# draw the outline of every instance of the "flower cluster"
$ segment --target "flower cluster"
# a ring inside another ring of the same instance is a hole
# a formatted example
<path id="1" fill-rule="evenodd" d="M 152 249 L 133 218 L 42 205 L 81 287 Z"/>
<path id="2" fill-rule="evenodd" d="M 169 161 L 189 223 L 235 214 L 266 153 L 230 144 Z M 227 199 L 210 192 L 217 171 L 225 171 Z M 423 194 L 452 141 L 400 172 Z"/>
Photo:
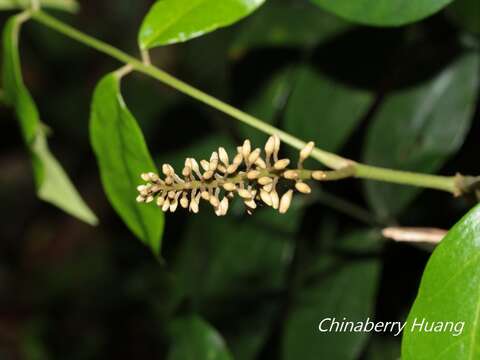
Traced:
<path id="1" fill-rule="evenodd" d="M 178 175 L 170 164 L 163 164 L 162 171 L 164 175 L 163 179 L 157 174 L 151 172 L 141 174 L 141 178 L 147 183 L 137 187 L 139 194 L 136 201 L 149 203 L 155 200 L 157 205 L 164 211 L 174 212 L 179 206 L 197 214 L 199 210 L 199 205 L 202 199 L 210 204 L 214 209 L 216 215 L 221 216 L 226 215 L 230 201 L 236 194 L 241 198 L 245 205 L 250 215 L 260 201 L 284 214 L 290 206 L 293 194 L 293 187 L 280 195 L 277 190 L 278 183 L 282 178 L 294 183 L 294 187 L 298 192 L 306 194 L 311 193 L 311 187 L 303 181 L 307 179 L 323 180 L 327 174 L 322 171 L 311 171 L 303 169 L 303 163 L 310 155 L 314 147 L 314 142 L 309 142 L 300 152 L 296 169 L 289 169 L 290 160 L 286 158 L 279 159 L 280 141 L 278 135 L 272 135 L 266 142 L 263 155 L 260 148 L 252 149 L 250 141 L 246 139 L 242 146 L 237 147 L 237 152 L 232 160 L 222 146 L 212 153 L 209 160 L 202 160 L 198 162 L 193 158 L 186 158 L 182 173 Z"/>

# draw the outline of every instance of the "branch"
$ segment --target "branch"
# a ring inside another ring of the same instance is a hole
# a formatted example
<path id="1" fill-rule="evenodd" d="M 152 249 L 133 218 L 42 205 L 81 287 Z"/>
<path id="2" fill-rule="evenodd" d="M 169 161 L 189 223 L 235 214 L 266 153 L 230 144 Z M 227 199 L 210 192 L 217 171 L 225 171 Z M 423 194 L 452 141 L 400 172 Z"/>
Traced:
<path id="1" fill-rule="evenodd" d="M 112 57 L 123 63 L 130 65 L 133 70 L 147 75 L 234 118 L 269 135 L 277 135 L 282 141 L 299 150 L 305 147 L 305 142 L 291 135 L 208 94 L 176 78 L 146 61 L 142 61 L 102 41 L 88 35 L 62 22 L 42 11 L 38 10 L 32 13 L 32 18 L 38 22 L 66 36 Z M 348 168 L 353 177 L 428 188 L 449 192 L 455 195 L 460 195 L 471 189 L 460 186 L 464 177 L 460 175 L 454 176 L 443 176 L 423 174 L 389 169 L 362 164 L 315 147 L 312 152 L 311 157 L 328 167 L 335 170 Z"/>

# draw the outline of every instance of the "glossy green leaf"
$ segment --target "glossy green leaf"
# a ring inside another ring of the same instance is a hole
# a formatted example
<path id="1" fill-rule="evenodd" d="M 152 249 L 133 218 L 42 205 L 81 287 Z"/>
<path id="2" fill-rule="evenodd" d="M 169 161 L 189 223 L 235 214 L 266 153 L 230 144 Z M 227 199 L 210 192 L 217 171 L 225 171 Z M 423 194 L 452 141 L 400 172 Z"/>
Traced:
<path id="1" fill-rule="evenodd" d="M 82 199 L 58 162 L 49 151 L 44 126 L 41 122 L 38 110 L 32 98 L 23 82 L 18 47 L 18 42 L 21 20 L 20 16 L 15 16 L 10 19 L 5 26 L 3 40 L 3 81 L 5 92 L 4 101 L 14 107 L 21 127 L 24 140 L 31 153 L 37 192 L 40 198 L 55 205 L 70 214 L 92 225 L 96 224 L 98 220 Z"/>
<path id="2" fill-rule="evenodd" d="M 149 49 L 157 46 L 181 42 L 200 36 L 204 34 L 229 25 L 243 18 L 248 15 L 264 3 L 264 0 L 158 0 L 152 7 L 142 23 L 138 38 L 139 44 L 142 49 Z"/>
<path id="3" fill-rule="evenodd" d="M 412 1 L 396 0 L 357 0 L 353 1 L 349 0 L 311 0 L 312 2 L 329 11 L 339 16 L 355 22 L 369 25 L 382 26 L 398 26 L 417 21 L 430 15 L 438 11 L 454 0 L 416 0 Z"/>
<path id="4" fill-rule="evenodd" d="M 380 260 L 374 257 L 360 257 L 354 260 L 350 258 L 344 259 L 331 250 L 322 252 L 309 267 L 307 274 L 303 276 L 305 285 L 296 291 L 292 305 L 285 323 L 285 330 L 282 346 L 284 360 L 301 360 L 333 359 L 352 360 L 359 358 L 367 339 L 368 334 L 359 332 L 319 332 L 319 324 L 322 319 L 329 318 L 335 318 L 341 320 L 346 317 L 349 321 L 365 321 L 366 317 L 372 320 L 380 268 Z M 357 231 L 334 241 L 336 248 L 353 252 L 358 251 L 371 251 L 377 248 L 378 242 L 378 236 L 368 231 Z"/>
<path id="5" fill-rule="evenodd" d="M 233 359 L 224 341 L 218 331 L 198 316 L 191 315 L 182 317 L 174 320 L 171 326 L 172 345 L 167 358 L 169 360 L 231 360 Z"/>
<path id="6" fill-rule="evenodd" d="M 480 1 L 476 0 L 456 0 L 449 6 L 447 10 L 447 14 L 458 24 L 467 30 L 472 32 L 478 34 L 480 33 Z"/>
<path id="7" fill-rule="evenodd" d="M 285 130 L 302 139 L 315 141 L 316 146 L 333 152 L 343 145 L 372 104 L 373 98 L 372 94 L 366 91 L 349 87 L 326 77 L 313 68 L 304 66 L 298 70 L 296 82 L 287 105 L 284 126 Z"/>
<path id="8" fill-rule="evenodd" d="M 310 48 L 314 46 L 318 43 L 330 39 L 350 26 L 348 23 L 326 12 L 318 11 L 315 6 L 308 3 L 280 3 L 269 1 L 260 10 L 247 19 L 240 32 L 231 46 L 230 53 L 233 57 L 238 57 L 246 51 L 262 47 L 295 47 Z"/>
<path id="9" fill-rule="evenodd" d="M 467 53 L 425 84 L 390 95 L 385 101 L 375 116 L 367 134 L 364 157 L 365 163 L 397 169 L 431 173 L 437 171 L 451 155 L 455 153 L 463 143 L 472 119 L 479 82 L 479 55 Z M 398 214 L 410 203 L 420 190 L 413 187 L 403 187 L 386 183 L 366 182 L 368 200 L 377 213 L 384 218 Z"/>
<path id="10" fill-rule="evenodd" d="M 136 188 L 141 183 L 140 174 L 144 172 L 157 171 L 149 152 L 142 133 L 135 119 L 126 106 L 120 91 L 120 77 L 115 73 L 106 75 L 99 83 L 94 93 L 91 112 L 90 127 L 91 142 L 98 161 L 102 183 L 108 198 L 114 208 L 131 231 L 157 254 L 160 252 L 162 235 L 164 224 L 164 217 L 162 211 L 156 206 L 136 203 L 136 198 L 138 194 Z"/>
<path id="11" fill-rule="evenodd" d="M 402 360 L 428 360 L 432 359 L 441 360 L 476 359 L 480 358 L 480 213 L 480 205 L 477 205 L 453 227 L 432 254 L 424 272 L 417 297 L 408 317 L 407 324 L 403 334 L 402 351 Z M 419 324 L 424 318 L 429 328 L 434 321 L 438 327 L 439 322 L 454 322 L 451 330 L 433 332 L 419 331 L 418 325 L 411 330 L 416 318 Z"/>
<path id="12" fill-rule="evenodd" d="M 56 9 L 71 12 L 75 12 L 79 10 L 79 3 L 75 0 L 40 0 L 41 6 L 48 8 Z M 31 6 L 32 0 L 0 0 L 0 10 L 11 10 L 25 8 Z"/>

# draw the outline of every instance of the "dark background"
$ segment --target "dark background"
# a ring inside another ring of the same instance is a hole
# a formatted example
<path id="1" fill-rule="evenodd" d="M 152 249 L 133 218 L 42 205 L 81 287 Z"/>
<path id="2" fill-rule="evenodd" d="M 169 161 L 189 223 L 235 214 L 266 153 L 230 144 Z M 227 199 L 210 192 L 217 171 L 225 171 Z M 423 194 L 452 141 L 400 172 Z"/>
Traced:
<path id="1" fill-rule="evenodd" d="M 443 192 L 425 191 L 397 218 L 381 219 L 368 209 L 361 180 L 349 180 L 322 186 L 333 198 L 317 197 L 299 202 L 302 211 L 282 222 L 269 215 L 248 217 L 238 208 L 228 220 L 216 219 L 211 209 L 203 208 L 197 219 L 181 211 L 166 217 L 162 265 L 126 228 L 108 203 L 101 186 L 95 159 L 88 138 L 89 107 L 93 88 L 102 75 L 120 65 L 113 60 L 34 23 L 29 23 L 22 31 L 21 47 L 24 78 L 38 105 L 43 119 L 52 130 L 51 147 L 101 221 L 99 227 L 91 227 L 36 199 L 29 159 L 12 110 L 0 107 L 0 215 L 0 359 L 163 359 L 171 342 L 168 329 L 172 316 L 191 313 L 200 314 L 223 334 L 235 354 L 243 341 L 259 340 L 251 359 L 280 359 L 283 330 L 299 289 L 312 284 L 300 275 L 328 240 L 332 241 L 350 232 L 368 228 L 377 231 L 388 224 L 450 228 L 473 203 L 467 199 L 455 199 Z M 465 46 L 461 31 L 444 11 L 416 24 L 393 29 L 356 26 L 322 44 L 309 47 L 283 45 L 262 47 L 233 54 L 230 49 L 235 37 L 250 23 L 246 21 L 187 43 L 154 50 L 151 59 L 158 66 L 217 97 L 245 110 L 277 71 L 298 63 L 307 63 L 328 76 L 349 85 L 374 92 L 375 98 L 360 125 L 341 149 L 341 155 L 360 160 L 366 131 L 373 115 L 389 92 L 415 85 L 431 77 L 455 58 Z M 235 121 L 141 75 L 132 75 L 124 82 L 124 96 L 144 131 L 151 152 L 158 161 L 179 158 L 178 149 L 189 147 L 192 154 L 214 150 L 219 141 L 242 142 L 245 132 Z M 345 263 L 375 261 L 380 268 L 378 289 L 372 303 L 376 320 L 403 320 L 413 301 L 429 252 L 415 247 L 381 240 L 378 245 L 365 251 L 340 255 Z M 124 50 L 136 54 L 136 33 L 150 1 L 82 1 L 82 12 L 76 15 L 54 14 L 75 26 Z M 266 234 L 261 240 L 266 244 L 286 238 L 291 257 L 281 264 L 270 262 L 270 254 L 259 251 L 254 260 L 242 246 L 232 250 L 241 260 L 237 266 L 250 275 L 242 279 L 222 279 L 222 269 L 208 270 L 212 258 L 223 255 L 214 246 L 238 235 L 246 236 L 252 232 Z M 442 167 L 441 174 L 466 173 L 478 174 L 479 106 L 471 130 L 459 152 Z M 398 356 L 400 339 L 387 335 L 364 338 L 359 356 L 363 359 L 392 359 Z M 248 338 L 249 326 L 265 330 Z M 282 126 L 283 117 L 281 108 L 274 118 L 278 126 Z M 267 276 L 274 278 L 272 287 L 265 286 Z M 356 298 L 346 286 L 344 296 Z M 9 14 L 4 13 L 0 19 L 3 24 Z M 188 288 L 194 282 L 199 288 Z M 187 245 L 194 237 L 195 245 Z"/>

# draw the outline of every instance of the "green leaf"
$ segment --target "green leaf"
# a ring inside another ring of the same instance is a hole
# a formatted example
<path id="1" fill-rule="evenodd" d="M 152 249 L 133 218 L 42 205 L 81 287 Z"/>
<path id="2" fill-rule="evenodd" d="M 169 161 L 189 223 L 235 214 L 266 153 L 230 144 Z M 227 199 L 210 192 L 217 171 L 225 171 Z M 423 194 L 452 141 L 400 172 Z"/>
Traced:
<path id="1" fill-rule="evenodd" d="M 457 151 L 462 144 L 471 124 L 479 81 L 478 71 L 479 63 L 479 55 L 471 53 L 463 56 L 425 84 L 389 95 L 376 114 L 367 134 L 364 157 L 366 163 L 402 170 L 432 173 L 439 170 L 448 158 Z M 421 190 L 413 187 L 404 187 L 384 183 L 366 182 L 367 199 L 380 217 L 386 218 L 400 213 L 414 198 Z"/>
<path id="2" fill-rule="evenodd" d="M 243 18 L 248 15 L 264 3 L 264 0 L 159 0 L 152 7 L 142 23 L 138 38 L 139 44 L 142 49 L 148 49 L 162 45 L 186 41 L 204 34 L 229 25 Z"/>
<path id="3" fill-rule="evenodd" d="M 478 359 L 480 355 L 480 251 L 479 247 L 480 231 L 480 205 L 477 205 L 453 227 L 435 250 L 429 260 L 422 278 L 418 294 L 408 318 L 406 327 L 403 333 L 402 350 L 402 359 L 407 360 L 412 359 L 417 360 Z M 453 331 L 447 331 L 433 332 L 419 331 L 418 326 L 412 329 L 415 318 L 420 323 L 424 318 L 429 324 L 449 321 L 454 323 Z M 459 332 L 461 325 L 464 321 L 463 331 Z"/>
<path id="4" fill-rule="evenodd" d="M 23 82 L 18 47 L 18 42 L 20 27 L 22 20 L 20 16 L 13 16 L 5 26 L 3 37 L 3 80 L 5 93 L 4 99 L 7 104 L 14 107 L 21 127 L 24 140 L 31 153 L 37 192 L 40 198 L 55 205 L 70 214 L 92 225 L 97 224 L 98 220 L 81 198 L 57 160 L 53 157 L 48 148 L 44 127 L 40 120 L 39 112 L 31 96 Z"/>
<path id="5" fill-rule="evenodd" d="M 171 329 L 171 333 L 173 343 L 168 355 L 168 360 L 232 360 L 230 353 L 224 341 L 221 336 L 213 327 L 197 316 L 192 315 L 182 317 L 174 320 Z"/>
<path id="6" fill-rule="evenodd" d="M 455 0 L 448 8 L 447 13 L 454 21 L 462 26 L 469 31 L 476 33 L 480 33 L 480 2 L 477 0 Z"/>
<path id="7" fill-rule="evenodd" d="M 326 77 L 311 67 L 304 66 L 298 69 L 298 76 L 287 106 L 284 126 L 285 130 L 302 139 L 315 141 L 316 146 L 333 152 L 343 145 L 369 108 L 373 100 L 372 94 L 366 91 L 349 87 Z"/>
<path id="8" fill-rule="evenodd" d="M 164 224 L 164 217 L 161 209 L 154 205 L 138 204 L 136 200 L 137 192 L 136 187 L 141 183 L 140 174 L 144 172 L 157 171 L 149 152 L 142 133 L 135 119 L 126 106 L 120 91 L 120 78 L 115 72 L 105 76 L 96 87 L 93 98 L 90 123 L 90 133 L 92 145 L 96 155 L 99 166 L 102 183 L 108 198 L 114 208 L 125 223 L 136 236 L 152 249 L 155 254 L 159 254 L 161 246 L 161 240 Z"/>
<path id="9" fill-rule="evenodd" d="M 350 321 L 363 321 L 367 318 L 372 319 L 380 269 L 380 262 L 377 258 L 361 256 L 357 259 L 343 258 L 332 251 L 322 251 L 323 255 L 317 256 L 313 264 L 309 265 L 308 276 L 303 275 L 306 285 L 296 291 L 294 300 L 285 323 L 285 331 L 282 344 L 284 360 L 296 360 L 339 359 L 346 360 L 359 358 L 368 336 L 366 333 L 350 332 L 319 332 L 319 324 L 322 319 L 329 318 L 341 319 L 346 318 Z M 356 251 L 361 250 L 370 251 L 376 248 L 378 244 L 378 235 L 368 231 L 358 231 L 339 239 L 335 239 L 336 246 L 340 245 L 342 250 Z"/>
<path id="10" fill-rule="evenodd" d="M 77 12 L 79 9 L 79 3 L 75 0 L 40 0 L 41 7 L 44 7 L 71 12 Z M 13 10 L 18 9 L 27 8 L 31 6 L 32 0 L 0 0 L 0 10 Z"/>
<path id="11" fill-rule="evenodd" d="M 310 48 L 314 46 L 318 43 L 332 38 L 339 33 L 347 29 L 350 25 L 336 17 L 331 15 L 327 12 L 317 11 L 314 6 L 307 3 L 291 4 L 278 3 L 274 2 L 267 2 L 261 9 L 247 20 L 230 48 L 230 54 L 234 57 L 240 57 L 245 51 L 263 47 L 299 47 Z"/>
<path id="12" fill-rule="evenodd" d="M 311 0 L 322 8 L 351 21 L 369 25 L 382 26 L 398 26 L 417 21 L 430 15 L 438 11 L 454 0 L 416 0 L 412 1 L 396 0 L 357 0 L 353 1 L 349 0 Z"/>

